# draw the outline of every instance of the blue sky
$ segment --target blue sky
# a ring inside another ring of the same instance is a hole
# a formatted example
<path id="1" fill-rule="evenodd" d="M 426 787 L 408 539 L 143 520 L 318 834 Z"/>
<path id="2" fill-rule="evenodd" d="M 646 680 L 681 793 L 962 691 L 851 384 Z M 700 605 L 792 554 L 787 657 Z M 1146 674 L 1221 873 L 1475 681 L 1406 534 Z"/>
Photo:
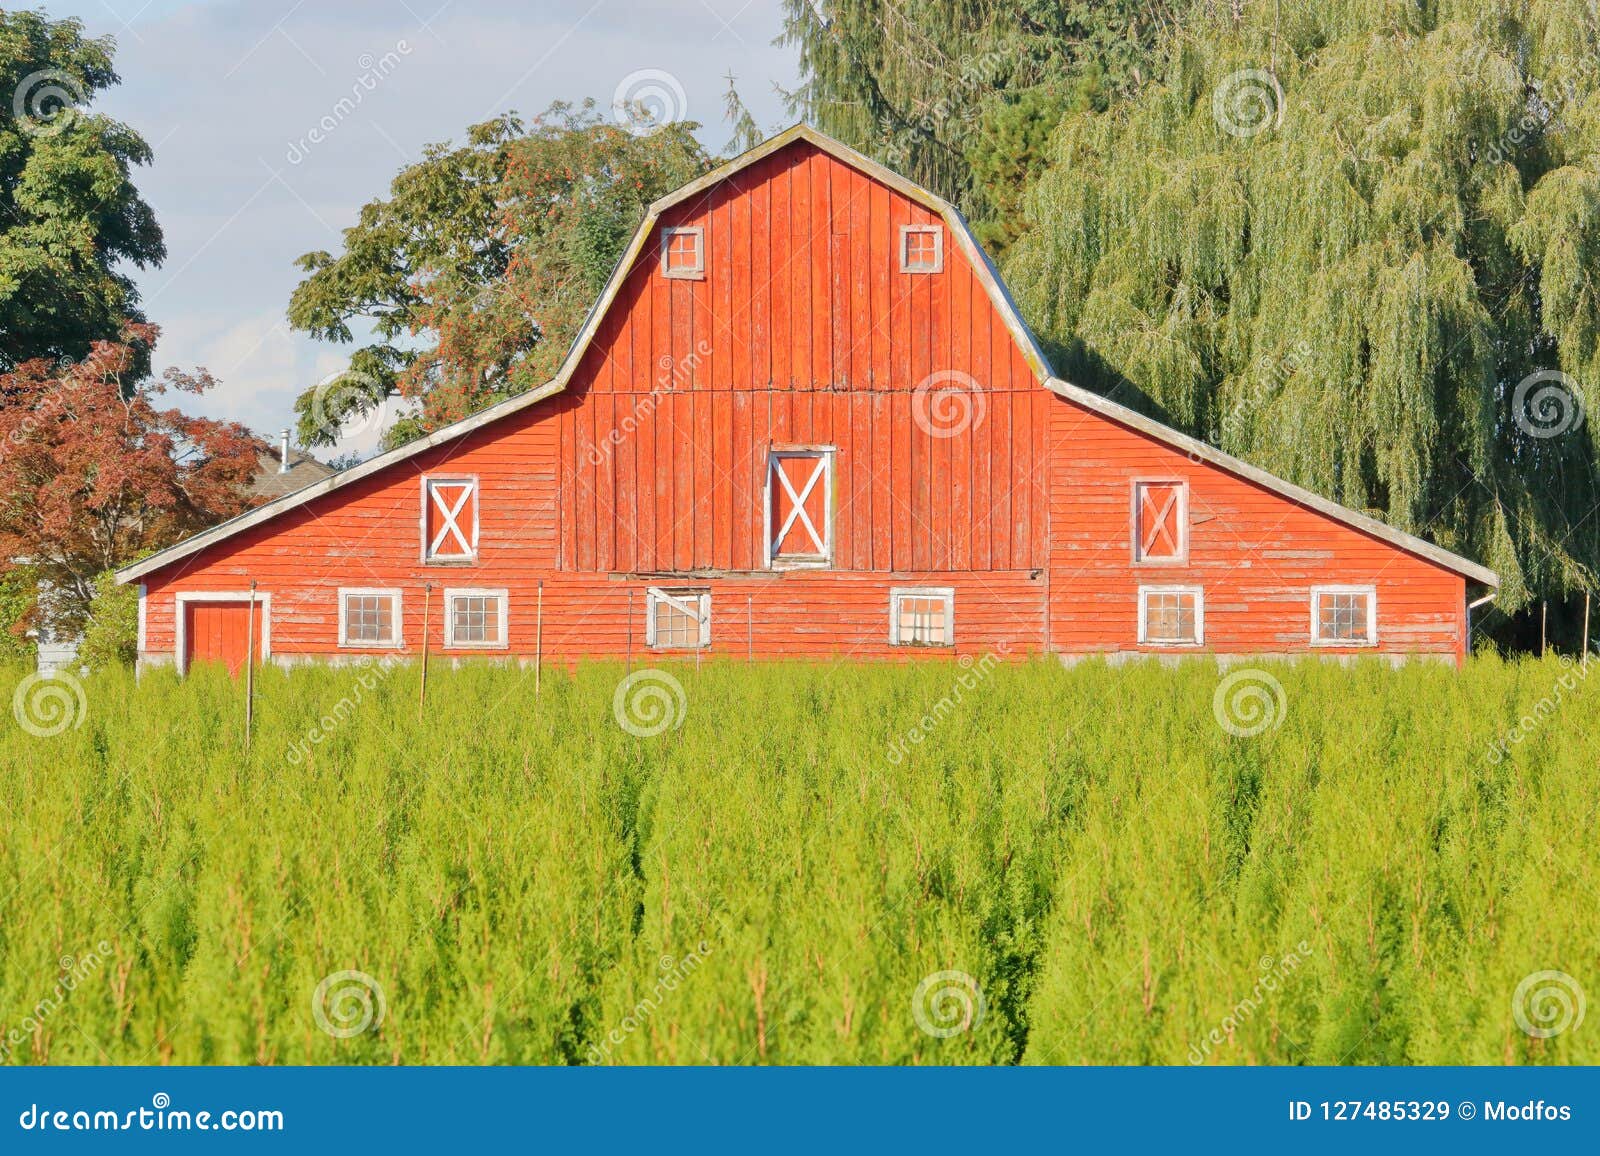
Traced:
<path id="1" fill-rule="evenodd" d="M 668 74 L 683 90 L 683 118 L 701 122 L 700 139 L 715 151 L 729 141 L 721 101 L 729 71 L 764 128 L 790 120 L 773 85 L 794 86 L 793 51 L 771 44 L 781 27 L 779 0 L 219 0 L 45 0 L 48 15 L 80 17 L 90 34 L 115 36 L 120 84 L 94 106 L 131 124 L 152 144 L 156 161 L 136 177 L 165 231 L 169 254 L 163 267 L 137 275 L 148 313 L 165 330 L 156 363 L 209 369 L 223 385 L 190 408 L 240 420 L 269 436 L 291 421 L 293 396 L 345 365 L 345 351 L 290 332 L 283 313 L 298 278 L 293 259 L 312 249 L 340 250 L 340 232 L 428 142 L 460 138 L 463 128 L 511 108 L 530 116 L 556 99 L 577 101 L 589 95 L 608 107 L 624 78 L 649 69 Z M 360 102 L 316 142 L 308 136 L 365 78 Z M 369 450 L 378 431 L 363 428 L 343 448 Z"/>

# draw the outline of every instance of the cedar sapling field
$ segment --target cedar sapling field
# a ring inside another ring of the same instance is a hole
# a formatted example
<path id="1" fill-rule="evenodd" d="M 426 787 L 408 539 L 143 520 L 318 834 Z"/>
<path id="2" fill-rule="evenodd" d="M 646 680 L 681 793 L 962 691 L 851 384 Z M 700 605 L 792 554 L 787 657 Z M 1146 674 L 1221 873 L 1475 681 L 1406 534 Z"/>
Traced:
<path id="1" fill-rule="evenodd" d="M 1487 656 L 1465 666 L 1295 663 L 1222 673 L 1213 665 L 1007 663 L 675 665 L 639 672 L 597 663 L 561 674 L 485 665 L 432 669 L 421 711 L 416 665 L 266 670 L 257 677 L 254 731 L 244 747 L 242 684 L 217 671 L 94 674 L 77 704 L 30 700 L 21 668 L 4 675 L 22 721 L 0 734 L 0 1062 L 12 1064 L 645 1063 L 1187 1064 L 1600 1063 L 1594 1032 L 1548 1031 L 1582 1012 L 1560 981 L 1600 964 L 1596 895 L 1594 757 L 1600 733 L 1588 668 L 1565 658 L 1506 662 Z"/>

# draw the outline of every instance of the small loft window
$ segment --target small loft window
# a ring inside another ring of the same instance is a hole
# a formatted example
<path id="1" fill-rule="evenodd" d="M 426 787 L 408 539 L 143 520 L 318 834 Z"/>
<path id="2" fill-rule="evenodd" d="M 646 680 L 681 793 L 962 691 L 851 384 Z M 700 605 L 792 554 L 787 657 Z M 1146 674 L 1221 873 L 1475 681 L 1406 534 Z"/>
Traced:
<path id="1" fill-rule="evenodd" d="M 704 648 L 710 645 L 710 593 L 707 589 L 652 588 L 647 591 L 646 643 L 650 648 L 661 650 Z"/>
<path id="2" fill-rule="evenodd" d="M 938 226 L 907 225 L 900 228 L 900 271 L 907 273 L 936 273 L 942 271 L 943 261 L 943 229 Z"/>
<path id="3" fill-rule="evenodd" d="M 505 648 L 507 644 L 507 614 L 508 592 L 504 590 L 466 589 L 446 589 L 445 594 L 445 647 L 450 648 Z"/>
<path id="4" fill-rule="evenodd" d="M 1332 646 L 1370 646 L 1376 644 L 1376 594 L 1374 586 L 1328 586 L 1313 588 L 1311 599 L 1311 640 L 1313 645 Z"/>
<path id="5" fill-rule="evenodd" d="M 670 278 L 703 279 L 705 271 L 704 229 L 699 227 L 665 228 L 662 234 L 661 266 L 663 275 Z"/>
<path id="6" fill-rule="evenodd" d="M 953 645 L 953 588 L 896 588 L 891 590 L 891 645 L 942 647 Z"/>
<path id="7" fill-rule="evenodd" d="M 401 591 L 394 589 L 340 589 L 339 594 L 339 645 L 343 647 L 368 648 L 397 648 L 401 646 Z"/>
<path id="8" fill-rule="evenodd" d="M 1140 587 L 1138 642 L 1149 645 L 1198 646 L 1203 643 L 1203 593 L 1198 587 Z"/>

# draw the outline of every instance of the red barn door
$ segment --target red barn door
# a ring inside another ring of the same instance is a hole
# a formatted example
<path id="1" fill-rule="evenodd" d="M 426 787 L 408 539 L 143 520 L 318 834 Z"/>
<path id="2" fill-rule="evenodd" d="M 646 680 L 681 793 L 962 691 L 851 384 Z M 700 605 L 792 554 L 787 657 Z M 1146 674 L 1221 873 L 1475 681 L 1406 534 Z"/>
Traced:
<path id="1" fill-rule="evenodd" d="M 213 602 L 187 602 L 184 608 L 185 647 L 184 664 L 187 670 L 194 662 L 223 662 L 231 674 L 236 675 L 243 669 L 247 654 L 253 652 L 255 665 L 260 666 L 263 649 L 263 602 L 255 602 L 253 633 L 251 627 L 249 602 Z"/>

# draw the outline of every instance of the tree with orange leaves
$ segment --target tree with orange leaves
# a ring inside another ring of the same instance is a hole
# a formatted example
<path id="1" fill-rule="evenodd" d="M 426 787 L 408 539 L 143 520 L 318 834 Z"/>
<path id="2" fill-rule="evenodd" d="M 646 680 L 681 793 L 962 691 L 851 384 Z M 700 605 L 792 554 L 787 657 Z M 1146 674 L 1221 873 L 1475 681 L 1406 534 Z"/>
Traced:
<path id="1" fill-rule="evenodd" d="M 28 361 L 0 376 L 0 570 L 26 563 L 56 594 L 46 612 L 57 631 L 77 630 L 84 620 L 98 574 L 245 510 L 251 503 L 248 487 L 265 446 L 243 425 L 187 415 L 177 408 L 159 408 L 158 399 L 169 391 L 200 394 L 216 385 L 204 369 L 190 375 L 171 368 L 160 378 L 125 386 L 130 371 L 154 344 L 159 330 L 148 323 L 127 326 L 121 342 L 97 342 L 81 362 Z"/>

